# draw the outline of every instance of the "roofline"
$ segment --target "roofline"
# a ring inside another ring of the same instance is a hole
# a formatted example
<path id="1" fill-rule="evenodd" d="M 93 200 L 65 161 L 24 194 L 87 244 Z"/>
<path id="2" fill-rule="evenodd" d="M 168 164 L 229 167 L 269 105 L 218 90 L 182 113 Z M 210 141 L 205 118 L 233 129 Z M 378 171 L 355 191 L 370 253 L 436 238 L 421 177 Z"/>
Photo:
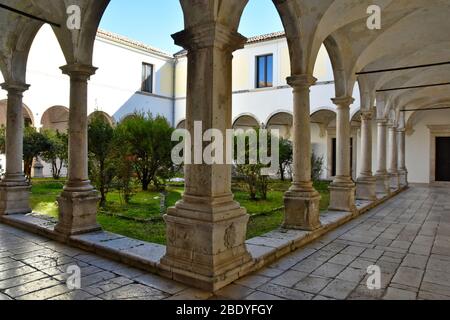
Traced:
<path id="1" fill-rule="evenodd" d="M 112 32 L 101 29 L 98 29 L 97 33 L 97 37 L 104 39 L 123 45 L 136 49 L 140 50 L 168 59 L 172 59 L 186 56 L 188 51 L 182 50 L 172 55 L 159 49 L 135 40 L 129 38 Z M 251 37 L 247 39 L 246 45 L 265 42 L 285 38 L 285 31 L 280 31 Z"/>
<path id="2" fill-rule="evenodd" d="M 258 43 L 266 42 L 284 38 L 286 37 L 284 30 L 279 32 L 275 32 L 261 35 L 248 38 L 246 44 L 247 45 Z M 182 50 L 178 52 L 173 55 L 178 58 L 183 57 L 187 55 L 187 51 L 186 50 Z"/>
<path id="3" fill-rule="evenodd" d="M 115 33 L 100 29 L 98 29 L 97 33 L 97 37 L 111 41 L 131 48 L 136 49 L 168 59 L 173 59 L 175 55 L 173 55 L 151 46 L 135 40 L 129 38 Z"/>

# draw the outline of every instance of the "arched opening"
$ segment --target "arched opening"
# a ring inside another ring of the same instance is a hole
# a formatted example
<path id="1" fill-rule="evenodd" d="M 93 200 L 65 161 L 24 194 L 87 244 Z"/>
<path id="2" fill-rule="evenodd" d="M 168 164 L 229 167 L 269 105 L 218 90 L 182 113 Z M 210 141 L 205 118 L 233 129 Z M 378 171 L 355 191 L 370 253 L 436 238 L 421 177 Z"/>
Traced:
<path id="1" fill-rule="evenodd" d="M 245 130 L 259 128 L 260 124 L 256 117 L 252 115 L 248 115 L 247 114 L 239 116 L 235 119 L 235 120 L 233 124 L 233 129 L 241 129 Z"/>
<path id="2" fill-rule="evenodd" d="M 115 124 L 115 122 L 113 118 L 105 112 L 101 111 L 95 111 L 89 115 L 88 118 L 89 123 L 93 117 L 100 117 L 107 123 L 112 126 L 116 125 Z"/>
<path id="3" fill-rule="evenodd" d="M 330 180 L 336 175 L 336 112 L 330 108 L 323 108 L 314 112 L 311 116 L 311 135 L 313 151 L 316 157 L 321 158 L 323 162 L 322 178 L 325 179 Z"/>
<path id="4" fill-rule="evenodd" d="M 269 118 L 266 123 L 266 128 L 270 130 L 275 129 L 279 130 L 280 136 L 281 137 L 290 140 L 294 139 L 293 138 L 292 134 L 293 134 L 292 128 L 293 124 L 293 117 L 292 113 L 280 111 L 282 112 L 277 112 L 269 117 Z"/>
<path id="5" fill-rule="evenodd" d="M 68 129 L 69 117 L 69 108 L 62 106 L 53 106 L 45 111 L 42 117 L 41 121 L 41 125 L 44 130 L 51 130 L 58 131 L 62 133 L 66 133 Z"/>
<path id="6" fill-rule="evenodd" d="M 24 125 L 27 126 L 34 126 L 34 118 L 32 113 L 30 109 L 24 104 L 23 105 L 23 111 Z M 0 126 L 5 126 L 6 128 L 7 118 L 7 100 L 3 100 L 1 101 L 0 102 Z"/>
<path id="7" fill-rule="evenodd" d="M 177 124 L 176 129 L 186 129 L 186 120 L 182 120 Z"/>

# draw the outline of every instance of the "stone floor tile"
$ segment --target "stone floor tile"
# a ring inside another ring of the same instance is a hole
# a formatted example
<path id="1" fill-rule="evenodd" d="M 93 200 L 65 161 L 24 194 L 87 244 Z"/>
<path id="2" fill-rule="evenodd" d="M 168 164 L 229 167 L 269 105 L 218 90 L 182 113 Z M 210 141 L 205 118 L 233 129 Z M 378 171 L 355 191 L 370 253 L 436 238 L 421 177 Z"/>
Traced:
<path id="1" fill-rule="evenodd" d="M 329 284 L 332 280 L 331 278 L 325 278 L 310 276 L 309 276 L 304 279 L 300 281 L 297 285 L 294 286 L 294 290 L 295 289 L 306 292 L 316 294 L 318 293 Z"/>
<path id="2" fill-rule="evenodd" d="M 164 292 L 139 284 L 131 284 L 111 291 L 103 294 L 98 297 L 108 300 L 159 300 L 168 297 L 168 295 L 163 293 Z"/>
<path id="3" fill-rule="evenodd" d="M 345 269 L 345 266 L 330 263 L 326 263 L 320 267 L 313 272 L 312 275 L 317 276 L 319 276 L 327 278 L 333 278 L 335 277 Z"/>
<path id="4" fill-rule="evenodd" d="M 215 296 L 221 299 L 241 300 L 243 299 L 255 291 L 253 289 L 236 284 L 232 284 L 224 288 L 215 293 Z"/>
<path id="5" fill-rule="evenodd" d="M 255 291 L 255 292 L 251 294 L 243 300 L 268 300 L 266 301 L 275 300 L 286 300 L 280 297 L 269 294 L 263 292 L 257 291 Z"/>
<path id="6" fill-rule="evenodd" d="M 253 289 L 255 289 L 266 283 L 272 279 L 272 278 L 260 275 L 251 275 L 240 279 L 236 281 L 237 284 Z"/>
<path id="7" fill-rule="evenodd" d="M 356 257 L 351 255 L 343 254 L 338 254 L 329 260 L 330 263 L 332 263 L 347 266 L 356 259 Z"/>
<path id="8" fill-rule="evenodd" d="M 400 289 L 389 287 L 384 297 L 382 298 L 385 300 L 416 300 L 417 296 L 417 294 L 416 293 Z"/>
<path id="9" fill-rule="evenodd" d="M 325 287 L 320 293 L 320 295 L 333 298 L 335 299 L 342 300 L 346 299 L 351 293 L 358 285 L 358 283 L 356 282 L 351 282 L 338 279 L 334 280 Z"/>
<path id="10" fill-rule="evenodd" d="M 286 287 L 292 287 L 296 284 L 303 279 L 308 276 L 308 273 L 300 272 L 294 270 L 290 270 L 271 280 L 270 282 L 274 284 L 279 285 Z"/>
<path id="11" fill-rule="evenodd" d="M 272 283 L 268 283 L 258 288 L 258 291 L 262 291 L 262 292 L 280 297 L 291 300 L 311 300 L 313 297 L 313 295 L 308 293 L 303 292 L 298 290 L 288 288 L 284 286 L 277 285 Z"/>
<path id="12" fill-rule="evenodd" d="M 133 279 L 135 281 L 141 284 L 152 287 L 159 290 L 172 295 L 176 294 L 186 289 L 186 286 L 178 282 L 160 277 L 156 275 L 150 274 L 146 274 Z"/>

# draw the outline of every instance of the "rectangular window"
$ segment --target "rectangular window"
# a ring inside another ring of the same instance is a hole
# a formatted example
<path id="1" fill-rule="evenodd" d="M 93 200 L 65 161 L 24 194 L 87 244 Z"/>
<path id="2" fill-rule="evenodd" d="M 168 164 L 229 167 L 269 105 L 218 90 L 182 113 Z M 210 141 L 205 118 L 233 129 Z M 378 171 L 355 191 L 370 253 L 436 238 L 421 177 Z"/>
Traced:
<path id="1" fill-rule="evenodd" d="M 153 93 L 153 65 L 145 63 L 143 63 L 142 66 L 142 86 L 141 91 L 149 93 Z"/>
<path id="2" fill-rule="evenodd" d="M 256 83 L 256 87 L 259 88 L 263 88 L 272 87 L 273 85 L 273 56 L 271 53 L 270 55 L 258 56 L 256 59 L 257 70 L 256 75 L 257 78 Z"/>

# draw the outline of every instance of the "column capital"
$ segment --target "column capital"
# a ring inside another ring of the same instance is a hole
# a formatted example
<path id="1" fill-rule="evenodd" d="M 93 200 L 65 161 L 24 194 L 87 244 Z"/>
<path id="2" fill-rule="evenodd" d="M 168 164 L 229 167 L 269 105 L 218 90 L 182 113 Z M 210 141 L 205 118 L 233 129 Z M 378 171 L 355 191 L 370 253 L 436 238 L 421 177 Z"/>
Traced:
<path id="1" fill-rule="evenodd" d="M 287 78 L 287 82 L 291 87 L 296 88 L 308 88 L 312 86 L 316 83 L 317 79 L 311 75 L 309 74 L 305 74 L 301 75 L 293 75 Z"/>
<path id="2" fill-rule="evenodd" d="M 213 47 L 232 52 L 238 49 L 243 48 L 247 40 L 248 39 L 237 32 L 232 30 L 228 27 L 216 22 L 211 22 L 192 27 L 171 35 L 177 45 L 179 45 L 189 51 Z"/>
<path id="3" fill-rule="evenodd" d="M 81 81 L 85 81 L 89 80 L 90 76 L 94 75 L 97 69 L 97 68 L 90 65 L 83 64 L 77 63 L 73 63 L 75 64 L 70 64 L 60 67 L 61 71 L 62 69 L 63 74 L 69 75 L 72 79 L 80 80 Z"/>
<path id="4" fill-rule="evenodd" d="M 406 133 L 406 129 L 404 128 L 397 128 L 397 132 L 400 133 Z"/>
<path id="5" fill-rule="evenodd" d="M 347 108 L 356 100 L 352 97 L 350 96 L 346 96 L 344 97 L 339 97 L 331 99 L 334 104 L 339 108 Z"/>
<path id="6" fill-rule="evenodd" d="M 388 124 L 388 120 L 386 119 L 376 119 L 377 124 L 380 126 L 387 126 Z"/>
<path id="7" fill-rule="evenodd" d="M 7 91 L 9 92 L 7 93 L 12 93 L 21 94 L 29 89 L 30 85 L 27 84 L 22 82 L 14 81 L 7 81 L 7 82 L 0 84 L 1 88 Z"/>
<path id="8" fill-rule="evenodd" d="M 361 119 L 364 121 L 369 121 L 373 120 L 373 112 L 371 111 L 361 111 Z"/>

